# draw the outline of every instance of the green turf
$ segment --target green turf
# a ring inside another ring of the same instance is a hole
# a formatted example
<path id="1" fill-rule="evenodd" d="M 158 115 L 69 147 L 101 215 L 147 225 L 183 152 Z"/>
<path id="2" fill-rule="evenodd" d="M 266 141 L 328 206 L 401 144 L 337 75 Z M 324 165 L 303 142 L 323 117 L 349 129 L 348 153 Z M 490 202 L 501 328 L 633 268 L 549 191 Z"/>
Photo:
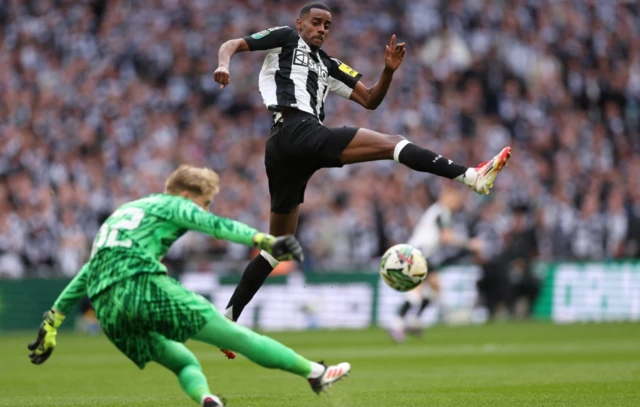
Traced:
<path id="1" fill-rule="evenodd" d="M 187 343 L 200 359 L 213 391 L 226 395 L 231 407 L 257 407 L 462 406 L 612 406 L 640 406 L 640 324 L 597 324 L 561 326 L 531 323 L 461 327 L 435 327 L 422 339 L 412 339 L 400 346 L 393 344 L 382 330 L 287 333 L 275 334 L 276 338 L 312 359 L 324 359 L 329 362 L 348 361 L 354 366 L 352 376 L 334 387 L 328 397 L 313 394 L 303 379 L 282 372 L 267 370 L 253 365 L 243 358 L 228 361 L 216 350 L 198 343 Z M 23 335 L 0 335 L 0 406 L 196 406 L 181 393 L 174 376 L 153 363 L 141 372 L 103 337 L 87 337 L 61 332 L 58 339 L 58 348 L 50 360 L 42 366 L 33 366 L 28 361 L 25 343 L 32 337 Z"/>

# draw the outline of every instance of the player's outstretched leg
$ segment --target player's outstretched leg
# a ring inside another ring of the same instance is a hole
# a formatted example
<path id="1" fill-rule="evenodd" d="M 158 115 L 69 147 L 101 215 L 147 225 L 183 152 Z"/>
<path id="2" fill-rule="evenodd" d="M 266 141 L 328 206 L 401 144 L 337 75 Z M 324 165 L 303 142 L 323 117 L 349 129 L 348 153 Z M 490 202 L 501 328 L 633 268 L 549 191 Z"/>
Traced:
<path id="1" fill-rule="evenodd" d="M 405 338 L 405 319 L 408 313 L 412 307 L 412 303 L 407 299 L 405 300 L 398 310 L 396 315 L 393 318 L 388 332 L 394 342 L 399 343 L 404 342 Z"/>
<path id="2" fill-rule="evenodd" d="M 420 303 L 415 314 L 409 317 L 406 326 L 405 333 L 420 337 L 424 334 L 424 327 L 422 323 L 421 318 L 422 314 L 427 307 L 431 302 L 428 294 L 424 294 L 421 298 Z"/>
<path id="3" fill-rule="evenodd" d="M 327 390 L 331 385 L 349 374 L 351 368 L 349 363 L 344 362 L 337 365 L 327 366 L 321 363 L 311 362 L 284 345 L 266 336 L 258 334 L 247 328 L 232 322 L 217 311 L 214 318 L 209 321 L 200 332 L 193 336 L 192 339 L 204 342 L 221 348 L 228 349 L 242 354 L 255 363 L 267 368 L 275 368 L 292 373 L 307 379 L 313 390 L 317 393 Z"/>
<path id="4" fill-rule="evenodd" d="M 430 304 L 435 303 L 434 305 L 439 306 L 438 302 L 440 289 L 437 270 L 433 269 L 429 273 L 426 280 L 422 283 L 423 288 L 421 292 L 420 302 L 416 314 L 408 321 L 405 333 L 420 337 L 424 334 L 424 327 L 421 321 L 421 315 Z"/>
<path id="5" fill-rule="evenodd" d="M 404 293 L 405 300 L 398 310 L 397 313 L 392 320 L 389 330 L 389 334 L 396 343 L 404 343 L 407 326 L 407 319 L 409 319 L 409 315 L 411 310 L 420 306 L 421 302 L 424 282 L 414 289 L 408 292 Z"/>
<path id="6" fill-rule="evenodd" d="M 186 394 L 192 399 L 204 407 L 224 407 L 223 401 L 218 397 L 212 394 L 208 385 L 207 380 L 202 371 L 200 364 L 195 356 L 186 346 L 181 343 L 162 338 L 158 334 L 158 348 L 161 349 L 160 355 L 155 361 L 173 372 L 178 378 L 181 387 Z"/>
<path id="7" fill-rule="evenodd" d="M 250 302 L 253 297 L 273 270 L 280 262 L 264 250 L 249 262 L 242 276 L 240 281 L 228 303 L 224 314 L 233 321 L 237 321 L 246 305 Z M 295 234 L 297 227 L 299 205 L 295 205 L 288 213 L 281 214 L 272 212 L 270 218 L 270 234 L 277 236 L 282 236 L 288 234 Z"/>
<path id="8" fill-rule="evenodd" d="M 490 160 L 475 167 L 467 167 L 456 163 L 430 150 L 418 146 L 410 142 L 400 135 L 395 136 L 379 133 L 368 129 L 360 128 L 340 156 L 340 163 L 346 164 L 389 159 L 393 159 L 416 171 L 426 172 L 464 183 L 479 194 L 488 194 L 498 173 L 504 168 L 511 155 L 511 147 L 506 147 Z"/>

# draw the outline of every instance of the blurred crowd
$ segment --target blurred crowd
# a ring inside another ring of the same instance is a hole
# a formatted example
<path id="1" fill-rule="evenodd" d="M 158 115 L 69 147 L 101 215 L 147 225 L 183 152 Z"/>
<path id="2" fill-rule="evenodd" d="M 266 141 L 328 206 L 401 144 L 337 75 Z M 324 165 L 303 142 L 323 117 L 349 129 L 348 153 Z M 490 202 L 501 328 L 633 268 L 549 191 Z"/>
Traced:
<path id="1" fill-rule="evenodd" d="M 262 154 L 272 120 L 256 87 L 264 53 L 243 53 L 232 58 L 231 85 L 221 91 L 212 78 L 221 43 L 281 24 L 293 26 L 302 2 L 270 0 L 209 1 L 205 0 L 0 0 L 0 276 L 74 275 L 88 255 L 90 243 L 100 223 L 119 204 L 163 189 L 164 178 L 181 163 L 212 167 L 221 174 L 221 192 L 213 204 L 214 213 L 235 218 L 268 231 L 269 198 Z M 410 140 L 463 164 L 476 165 L 494 155 L 505 145 L 513 146 L 513 159 L 488 198 L 468 194 L 459 227 L 469 234 L 490 232 L 493 247 L 510 247 L 514 233 L 524 233 L 536 242 L 527 245 L 526 256 L 538 259 L 604 259 L 640 256 L 640 6 L 636 1 L 616 0 L 399 0 L 326 1 L 333 9 L 333 26 L 323 49 L 361 72 L 366 86 L 376 82 L 383 67 L 384 47 L 394 33 L 407 44 L 407 53 L 386 98 L 375 113 L 334 95 L 326 102 L 327 126 L 353 125 L 405 136 Z M 307 251 L 306 269 L 370 269 L 386 246 L 405 241 L 423 211 L 436 199 L 441 180 L 411 171 L 390 160 L 319 171 L 308 185 L 298 233 Z M 171 250 L 167 262 L 174 267 L 208 267 L 210 260 L 224 260 L 215 267 L 240 270 L 250 255 L 248 249 L 190 232 Z"/>

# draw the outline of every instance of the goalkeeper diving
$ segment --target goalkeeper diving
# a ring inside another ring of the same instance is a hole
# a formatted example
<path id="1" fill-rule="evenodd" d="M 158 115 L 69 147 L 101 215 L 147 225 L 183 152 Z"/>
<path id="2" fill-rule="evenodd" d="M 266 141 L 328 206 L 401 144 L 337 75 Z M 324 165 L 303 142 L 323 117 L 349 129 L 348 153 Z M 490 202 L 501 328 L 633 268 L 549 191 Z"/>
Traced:
<path id="1" fill-rule="evenodd" d="M 181 166 L 166 181 L 164 193 L 151 195 L 123 205 L 106 220 L 95 237 L 90 258 L 59 296 L 50 310 L 46 312 L 36 340 L 28 345 L 31 362 L 37 365 L 45 362 L 56 347 L 56 331 L 76 303 L 87 294 L 94 307 L 97 318 L 108 339 L 141 369 L 152 360 L 170 370 L 176 375 L 182 389 L 191 399 L 205 407 L 222 407 L 224 402 L 212 393 L 196 356 L 182 343 L 192 339 L 237 352 L 263 367 L 281 369 L 306 378 L 315 392 L 319 393 L 349 373 L 350 365 L 346 363 L 330 366 L 309 361 L 273 339 L 258 334 L 227 319 L 205 298 L 185 288 L 167 274 L 167 268 L 160 262 L 172 244 L 187 231 L 193 230 L 208 234 L 216 238 L 259 248 L 279 260 L 303 260 L 302 247 L 293 235 L 275 237 L 233 220 L 217 216 L 207 211 L 214 196 L 218 191 L 219 176 L 211 169 Z"/>

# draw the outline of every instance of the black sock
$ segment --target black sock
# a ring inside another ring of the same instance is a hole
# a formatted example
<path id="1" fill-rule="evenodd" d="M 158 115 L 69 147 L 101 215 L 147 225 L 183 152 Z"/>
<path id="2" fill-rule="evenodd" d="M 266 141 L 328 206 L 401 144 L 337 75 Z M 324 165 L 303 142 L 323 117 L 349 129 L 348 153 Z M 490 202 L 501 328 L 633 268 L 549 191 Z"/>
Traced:
<path id="1" fill-rule="evenodd" d="M 233 321 L 237 321 L 244 308 L 251 300 L 263 284 L 266 279 L 273 269 L 269 263 L 262 255 L 258 255 L 248 264 L 237 287 L 236 288 L 226 308 L 233 307 L 231 316 Z"/>
<path id="2" fill-rule="evenodd" d="M 427 298 L 423 298 L 419 309 L 418 310 L 417 314 L 419 317 L 426 308 L 427 308 L 430 303 L 430 300 Z"/>
<path id="3" fill-rule="evenodd" d="M 465 173 L 468 168 L 464 166 L 454 163 L 446 158 L 429 150 L 417 146 L 411 143 L 404 145 L 398 156 L 398 161 L 412 169 L 417 171 L 426 172 L 451 179 L 453 179 Z"/>
<path id="4" fill-rule="evenodd" d="M 405 301 L 400 308 L 398 312 L 398 315 L 403 318 L 404 318 L 410 309 L 411 308 L 411 304 L 409 301 Z"/>

